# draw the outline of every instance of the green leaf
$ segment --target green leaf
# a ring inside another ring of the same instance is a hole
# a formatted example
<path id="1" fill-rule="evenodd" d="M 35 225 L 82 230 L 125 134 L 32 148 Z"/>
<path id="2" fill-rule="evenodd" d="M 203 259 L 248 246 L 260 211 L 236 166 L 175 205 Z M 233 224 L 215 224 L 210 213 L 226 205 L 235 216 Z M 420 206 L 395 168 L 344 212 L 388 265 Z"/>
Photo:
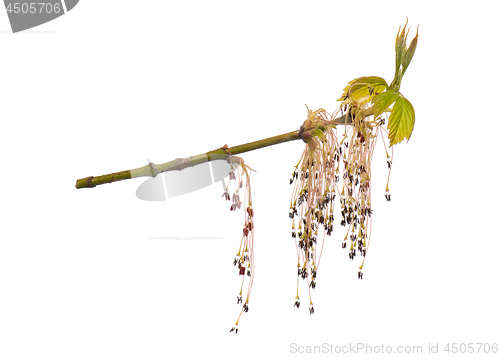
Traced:
<path id="1" fill-rule="evenodd" d="M 399 69 L 404 59 L 404 58 L 406 51 L 406 38 L 407 34 L 405 33 L 407 22 L 408 24 L 408 18 L 407 21 L 402 31 L 401 32 L 399 27 L 398 33 L 396 39 L 396 71 Z"/>
<path id="2" fill-rule="evenodd" d="M 338 101 L 342 101 L 348 98 L 349 96 L 349 92 L 353 93 L 351 92 L 354 90 L 352 89 L 357 87 L 358 89 L 362 87 L 362 85 L 358 85 L 354 84 L 361 78 L 357 78 L 348 82 L 348 85 L 343 89 L 343 93 L 341 98 L 338 99 Z"/>
<path id="3" fill-rule="evenodd" d="M 404 59 L 402 63 L 402 74 L 404 74 L 406 70 L 412 59 L 416 49 L 418 38 L 418 25 L 417 27 L 417 31 L 416 35 L 411 42 L 409 47 L 405 54 Z"/>
<path id="4" fill-rule="evenodd" d="M 388 125 L 389 133 L 390 146 L 397 144 L 404 140 L 405 138 L 409 140 L 413 130 L 415 122 L 415 114 L 414 109 L 410 102 L 405 98 L 401 96 L 401 97 L 397 99 L 395 103 L 390 116 Z"/>
<path id="5" fill-rule="evenodd" d="M 358 100 L 365 96 L 374 94 L 375 93 L 382 93 L 388 86 L 387 82 L 383 78 L 374 76 L 368 77 L 361 77 L 356 79 L 349 82 L 348 86 L 345 87 L 342 97 L 337 101 L 344 101 L 347 95 L 354 100 Z"/>
<path id="6" fill-rule="evenodd" d="M 380 115 L 391 105 L 396 101 L 399 97 L 400 96 L 398 92 L 391 90 L 387 90 L 387 91 L 379 94 L 375 96 L 373 100 L 374 106 L 374 118 L 376 118 Z"/>
<path id="7" fill-rule="evenodd" d="M 372 76 L 368 77 L 361 77 L 356 80 L 357 83 L 365 83 L 375 85 L 382 85 L 387 86 L 387 84 L 385 80 L 383 78 L 375 76 Z"/>

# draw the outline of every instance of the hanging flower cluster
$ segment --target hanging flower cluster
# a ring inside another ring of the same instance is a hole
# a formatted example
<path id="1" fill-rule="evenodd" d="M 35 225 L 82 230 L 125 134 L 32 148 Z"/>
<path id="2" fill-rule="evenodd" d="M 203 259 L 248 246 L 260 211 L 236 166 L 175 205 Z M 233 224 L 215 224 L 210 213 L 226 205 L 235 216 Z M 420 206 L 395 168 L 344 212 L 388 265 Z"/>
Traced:
<path id="1" fill-rule="evenodd" d="M 230 331 L 238 332 L 238 324 L 242 313 L 249 311 L 249 299 L 252 287 L 255 267 L 254 262 L 254 213 L 252 205 L 250 178 L 250 172 L 251 168 L 244 163 L 244 160 L 238 157 L 229 156 L 228 161 L 231 165 L 231 170 L 229 174 L 229 182 L 222 196 L 226 198 L 226 200 L 231 201 L 230 211 L 235 211 L 238 209 L 243 209 L 245 216 L 244 225 L 242 231 L 242 235 L 238 251 L 234 259 L 233 264 L 237 269 L 238 273 L 242 278 L 239 294 L 237 296 L 237 303 L 242 305 L 237 321 Z M 232 197 L 229 191 L 231 184 L 233 190 Z M 246 288 L 245 296 L 243 296 L 243 292 Z"/>
<path id="2" fill-rule="evenodd" d="M 289 184 L 295 183 L 293 190 L 289 216 L 292 220 L 292 237 L 296 238 L 297 260 L 297 294 L 294 306 L 299 307 L 300 303 L 298 286 L 300 278 L 307 281 L 309 296 L 309 306 L 310 314 L 314 313 L 314 309 L 310 291 L 316 287 L 316 280 L 325 234 L 330 235 L 332 231 L 334 202 L 336 190 L 335 186 L 339 178 L 339 144 L 334 130 L 327 130 L 319 137 L 308 135 L 303 135 L 304 130 L 315 125 L 325 128 L 329 121 L 326 111 L 322 108 L 314 112 L 308 109 L 308 118 L 304 123 L 299 134 L 306 143 L 305 149 L 299 162 L 296 166 Z M 322 238 L 321 244 L 317 244 L 320 237 Z"/>
<path id="3" fill-rule="evenodd" d="M 300 278 L 307 282 L 310 315 L 315 313 L 310 290 L 316 287 L 318 270 L 325 237 L 331 235 L 333 228 L 335 198 L 339 196 L 341 215 L 340 226 L 347 226 L 347 232 L 341 244 L 342 248 L 349 248 L 349 259 L 353 260 L 359 254 L 363 259 L 358 272 L 358 278 L 362 279 L 364 262 L 369 245 L 371 233 L 371 162 L 377 138 L 383 132 L 388 133 L 383 127 L 385 120 L 380 117 L 369 119 L 362 110 L 367 108 L 369 96 L 358 102 L 349 97 L 345 96 L 343 105 L 330 117 L 323 108 L 315 111 L 308 110 L 308 117 L 299 131 L 299 135 L 306 144 L 302 155 L 292 174 L 290 184 L 294 183 L 289 215 L 292 220 L 292 230 L 291 235 L 295 240 L 297 252 L 297 293 L 294 306 L 300 307 L 299 286 Z M 344 126 L 344 132 L 339 139 L 333 120 L 340 113 L 350 124 Z M 392 158 L 387 154 L 389 170 L 392 165 Z M 390 201 L 390 196 L 387 182 L 386 197 Z"/>

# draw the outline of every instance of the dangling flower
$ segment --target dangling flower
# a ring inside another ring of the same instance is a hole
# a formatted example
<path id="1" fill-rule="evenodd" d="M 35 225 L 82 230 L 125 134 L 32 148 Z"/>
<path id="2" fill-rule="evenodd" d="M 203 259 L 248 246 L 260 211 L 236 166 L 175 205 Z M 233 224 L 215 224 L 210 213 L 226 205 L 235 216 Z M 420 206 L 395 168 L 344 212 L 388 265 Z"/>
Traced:
<path id="1" fill-rule="evenodd" d="M 245 214 L 245 219 L 239 249 L 233 264 L 237 266 L 238 270 L 238 275 L 242 277 L 242 282 L 238 299 L 238 303 L 243 303 L 243 288 L 246 284 L 247 289 L 245 302 L 241 310 L 237 321 L 233 330 L 237 333 L 239 320 L 242 312 L 248 312 L 249 308 L 249 299 L 254 277 L 253 271 L 254 267 L 253 239 L 254 235 L 254 212 L 252 206 L 252 202 L 250 180 L 250 172 L 252 169 L 245 164 L 243 159 L 231 156 L 227 159 L 231 164 L 236 163 L 240 166 L 229 173 L 230 181 L 226 189 L 227 195 L 224 195 L 228 201 L 229 197 L 228 189 L 231 182 L 234 182 L 234 192 L 232 196 L 232 203 L 230 207 L 230 211 L 235 211 L 243 206 L 243 210 Z M 240 189 L 243 189 L 243 193 L 240 194 Z"/>
<path id="2" fill-rule="evenodd" d="M 340 200 L 342 218 L 339 225 L 346 227 L 348 232 L 341 246 L 347 248 L 347 238 L 350 237 L 351 245 L 348 254 L 350 260 L 354 260 L 358 249 L 363 259 L 357 278 L 362 279 L 362 270 L 370 239 L 372 210 L 371 205 L 371 162 L 376 138 L 386 130 L 381 127 L 383 121 L 370 120 L 360 114 L 362 108 L 367 108 L 370 96 L 354 99 L 345 94 L 344 102 L 337 112 L 330 116 L 322 109 L 314 111 L 308 110 L 308 117 L 299 131 L 299 136 L 306 144 L 302 155 L 292 174 L 293 191 L 289 214 L 292 224 L 292 237 L 296 237 L 295 218 L 296 214 L 299 224 L 298 240 L 294 240 L 296 245 L 298 264 L 298 278 L 307 279 L 309 296 L 316 285 L 316 273 L 319 267 L 325 235 L 331 235 L 334 218 L 334 198 L 338 196 Z M 350 118 L 350 125 L 345 125 L 345 131 L 339 141 L 332 123 L 335 115 L 344 110 Z M 392 156 L 387 155 L 389 171 L 392 167 Z M 386 192 L 386 199 L 390 202 L 390 194 Z M 310 314 L 314 313 L 311 299 Z M 297 299 L 294 306 L 300 305 Z M 374 97 L 376 91 L 369 94 Z"/>

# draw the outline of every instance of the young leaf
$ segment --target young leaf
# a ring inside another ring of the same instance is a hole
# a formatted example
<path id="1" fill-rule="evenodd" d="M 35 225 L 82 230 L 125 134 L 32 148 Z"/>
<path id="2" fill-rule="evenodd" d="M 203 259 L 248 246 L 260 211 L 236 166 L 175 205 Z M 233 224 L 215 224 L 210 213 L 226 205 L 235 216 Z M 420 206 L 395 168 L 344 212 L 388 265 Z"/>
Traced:
<path id="1" fill-rule="evenodd" d="M 399 69 L 404 59 L 405 54 L 406 50 L 406 38 L 407 34 L 405 33 L 407 22 L 408 24 L 408 18 L 407 21 L 402 31 L 398 30 L 398 33 L 396 39 L 396 71 Z"/>
<path id="2" fill-rule="evenodd" d="M 343 101 L 347 95 L 354 100 L 358 100 L 364 97 L 373 93 L 382 93 L 388 86 L 387 82 L 381 77 L 372 76 L 370 77 L 361 77 L 354 80 L 350 81 L 348 86 L 345 87 L 342 97 L 337 101 Z"/>
<path id="3" fill-rule="evenodd" d="M 417 27 L 417 31 L 416 35 L 413 39 L 407 51 L 406 51 L 402 65 L 402 74 L 404 74 L 407 68 L 411 61 L 416 49 L 418 38 L 418 25 Z"/>
<path id="4" fill-rule="evenodd" d="M 356 90 L 362 87 L 364 85 L 356 84 L 356 82 L 358 82 L 362 77 L 360 78 L 359 78 L 349 81 L 347 86 L 343 89 L 343 92 L 342 97 L 337 100 L 338 101 L 343 101 L 347 99 L 350 95 L 348 95 L 354 91 L 352 90 Z"/>
<path id="5" fill-rule="evenodd" d="M 387 87 L 387 83 L 383 78 L 375 76 L 371 76 L 369 77 L 361 77 L 356 80 L 357 83 L 365 83 L 373 85 L 382 85 Z"/>
<path id="6" fill-rule="evenodd" d="M 399 93 L 392 90 L 387 90 L 387 91 L 379 94 L 375 96 L 373 100 L 374 106 L 374 118 L 376 118 L 380 115 L 391 105 L 399 98 Z"/>
<path id="7" fill-rule="evenodd" d="M 390 116 L 388 125 L 389 133 L 390 146 L 397 144 L 405 138 L 409 140 L 413 130 L 415 121 L 415 114 L 414 109 L 410 102 L 404 97 L 399 97 L 396 101 L 393 108 Z"/>

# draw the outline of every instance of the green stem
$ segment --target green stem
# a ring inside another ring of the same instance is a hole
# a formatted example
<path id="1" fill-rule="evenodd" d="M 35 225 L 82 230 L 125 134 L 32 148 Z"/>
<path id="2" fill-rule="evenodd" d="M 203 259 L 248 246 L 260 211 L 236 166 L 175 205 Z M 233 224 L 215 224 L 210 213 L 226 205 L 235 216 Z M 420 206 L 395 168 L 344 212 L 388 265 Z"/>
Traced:
<path id="1" fill-rule="evenodd" d="M 140 177 L 156 177 L 157 174 L 174 170 L 179 170 L 210 161 L 217 160 L 226 160 L 231 155 L 236 155 L 258 149 L 286 142 L 300 139 L 299 130 L 253 142 L 236 146 L 229 148 L 225 147 L 192 157 L 181 159 L 176 159 L 166 163 L 156 165 L 152 163 L 139 168 L 95 177 L 93 176 L 77 180 L 75 186 L 77 189 L 84 188 L 92 188 L 98 185 Z M 335 124 L 344 125 L 349 125 L 352 121 L 352 117 L 347 114 L 330 122 L 331 126 L 335 126 Z M 307 131 L 318 134 L 317 128 L 312 128 Z"/>

